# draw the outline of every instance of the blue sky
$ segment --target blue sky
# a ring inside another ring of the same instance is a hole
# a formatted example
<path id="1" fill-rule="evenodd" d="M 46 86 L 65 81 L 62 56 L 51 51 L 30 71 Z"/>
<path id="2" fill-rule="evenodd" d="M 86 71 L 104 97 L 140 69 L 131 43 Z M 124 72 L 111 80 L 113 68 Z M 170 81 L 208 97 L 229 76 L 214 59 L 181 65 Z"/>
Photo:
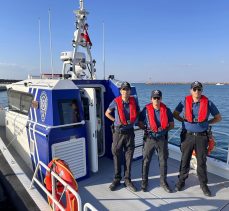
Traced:
<path id="1" fill-rule="evenodd" d="M 134 82 L 143 82 L 151 79 L 156 82 L 176 82 L 180 81 L 185 82 L 197 80 L 204 82 L 208 81 L 219 82 L 229 82 L 229 0 L 117 0 L 113 1 L 105 0 L 85 0 L 85 7 L 90 13 L 88 17 L 89 34 L 93 44 L 92 49 L 92 55 L 96 59 L 97 77 L 103 79 L 102 48 L 102 22 L 105 22 L 106 68 L 106 75 L 113 74 L 119 79 Z M 48 9 L 51 8 L 52 41 L 54 72 L 61 73 L 62 64 L 59 58 L 61 51 L 72 50 L 71 42 L 73 38 L 75 16 L 72 11 L 79 8 L 78 0 L 19 0 L 1 1 L 0 14 L 0 78 L 9 78 L 24 79 L 28 74 L 39 75 L 38 17 L 41 21 L 42 72 L 51 72 L 49 45 L 48 20 Z"/>

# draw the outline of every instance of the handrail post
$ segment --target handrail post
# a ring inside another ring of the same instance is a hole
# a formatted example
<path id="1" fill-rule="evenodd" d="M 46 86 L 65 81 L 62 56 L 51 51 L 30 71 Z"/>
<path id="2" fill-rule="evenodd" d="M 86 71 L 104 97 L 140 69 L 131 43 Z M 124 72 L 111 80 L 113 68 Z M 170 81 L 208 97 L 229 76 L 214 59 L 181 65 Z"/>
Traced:
<path id="1" fill-rule="evenodd" d="M 34 182 L 41 188 L 52 201 L 52 209 L 55 211 L 55 210 L 57 206 L 60 210 L 64 211 L 64 209 L 60 202 L 56 200 L 56 193 L 55 189 L 56 181 L 57 180 L 65 187 L 64 190 L 64 191 L 69 190 L 76 198 L 78 207 L 78 211 L 82 211 L 82 202 L 79 194 L 66 182 L 58 175 L 53 171 L 51 171 L 49 167 L 43 163 L 44 162 L 39 161 L 36 167 L 33 177 L 30 187 L 31 188 Z M 52 188 L 52 194 L 48 191 L 44 185 L 36 178 L 38 171 L 39 167 L 40 168 L 42 167 L 51 174 Z M 96 211 L 96 209 L 94 210 Z"/>
<path id="2" fill-rule="evenodd" d="M 52 197 L 55 198 L 56 198 L 56 194 L 55 189 L 56 182 L 54 177 L 53 174 L 52 175 L 50 170 L 49 174 L 50 172 L 51 176 L 52 186 Z M 52 206 L 54 211 L 55 211 L 55 204 L 53 199 L 52 201 Z"/>
<path id="3" fill-rule="evenodd" d="M 36 177 L 39 167 L 39 163 L 38 163 L 35 170 L 31 183 L 29 189 L 31 189 L 34 182 L 34 178 Z"/>
<path id="4" fill-rule="evenodd" d="M 88 211 L 88 209 L 92 210 L 93 211 L 98 211 L 94 206 L 89 203 L 86 203 L 84 206 L 83 211 Z"/>
<path id="5" fill-rule="evenodd" d="M 229 146 L 228 144 L 228 148 L 227 161 L 227 165 L 229 165 Z"/>

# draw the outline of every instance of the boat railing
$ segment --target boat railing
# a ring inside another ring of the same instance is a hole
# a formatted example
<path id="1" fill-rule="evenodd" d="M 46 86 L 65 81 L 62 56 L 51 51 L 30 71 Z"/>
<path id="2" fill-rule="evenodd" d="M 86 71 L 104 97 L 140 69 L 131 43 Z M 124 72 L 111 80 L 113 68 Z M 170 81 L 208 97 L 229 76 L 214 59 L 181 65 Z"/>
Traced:
<path id="1" fill-rule="evenodd" d="M 229 145 L 228 143 L 227 149 L 217 146 L 217 143 L 213 151 L 215 151 L 222 152 L 226 154 L 226 161 L 224 158 L 223 160 L 220 158 L 216 156 L 218 155 L 214 156 L 210 155 L 210 157 L 212 157 L 218 160 L 220 160 L 224 162 L 229 166 Z M 169 135 L 169 139 L 168 140 L 169 144 L 175 145 L 175 146 L 179 147 L 180 145 L 180 141 L 177 143 L 179 144 L 173 142 L 173 140 L 178 139 L 176 140 L 181 140 L 180 139 L 180 134 L 182 127 L 178 127 L 180 128 L 176 128 L 176 130 L 172 133 Z M 229 133 L 227 133 L 213 129 L 212 131 L 214 135 L 223 135 L 228 137 L 228 141 L 229 139 Z"/>
<path id="2" fill-rule="evenodd" d="M 42 191 L 44 191 L 47 196 L 52 200 L 52 207 L 54 211 L 55 211 L 56 206 L 62 211 L 66 210 L 65 209 L 61 204 L 59 201 L 61 200 L 57 201 L 55 195 L 55 184 L 56 180 L 62 184 L 64 188 L 62 195 L 62 197 L 67 190 L 71 192 L 76 198 L 78 207 L 78 211 L 82 211 L 82 203 L 80 195 L 68 184 L 54 172 L 50 170 L 50 168 L 46 165 L 43 162 L 39 161 L 36 167 L 32 180 L 30 187 L 31 190 L 35 182 L 39 187 L 40 187 Z M 38 171 L 40 167 L 42 167 L 47 170 L 46 171 L 50 172 L 51 176 L 52 186 L 52 193 L 49 192 L 45 187 L 38 179 L 37 177 Z M 98 211 L 94 206 L 89 203 L 86 203 L 83 208 L 84 211 L 90 210 L 93 211 Z"/>
<path id="3" fill-rule="evenodd" d="M 47 130 L 56 128 L 60 128 L 74 126 L 79 125 L 83 124 L 81 125 L 85 124 L 85 121 L 83 120 L 79 122 L 68 124 L 59 125 L 53 126 L 41 124 L 37 122 L 31 120 L 27 120 L 28 122 L 39 125 L 39 126 L 43 127 Z"/>
<path id="4" fill-rule="evenodd" d="M 36 125 L 40 125 L 38 126 L 45 128 L 47 130 L 53 129 L 56 128 L 70 127 L 72 126 L 83 125 L 85 124 L 85 120 L 80 120 L 82 121 L 74 123 L 59 125 L 52 126 L 50 125 L 46 125 L 36 122 L 32 120 L 27 120 L 28 123 L 32 123 Z M 8 107 L 1 107 L 1 104 L 0 106 L 0 110 L 4 110 L 5 112 L 9 112 L 9 111 Z M 36 132 L 40 133 L 37 131 L 36 131 Z"/>

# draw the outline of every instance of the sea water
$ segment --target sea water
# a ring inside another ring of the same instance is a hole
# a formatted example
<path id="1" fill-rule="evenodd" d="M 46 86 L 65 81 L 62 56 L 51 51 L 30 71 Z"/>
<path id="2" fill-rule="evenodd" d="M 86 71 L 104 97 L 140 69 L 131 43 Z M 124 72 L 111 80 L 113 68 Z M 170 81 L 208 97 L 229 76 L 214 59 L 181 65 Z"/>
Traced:
<path id="1" fill-rule="evenodd" d="M 228 115 L 229 109 L 229 85 L 218 86 L 214 85 L 204 85 L 203 94 L 206 96 L 216 105 L 222 116 L 222 121 L 218 123 L 213 125 L 212 130 L 216 141 L 216 145 L 218 149 L 214 150 L 211 154 L 212 157 L 216 157 L 224 161 L 227 159 L 227 154 L 226 150 L 228 149 L 229 141 L 229 113 Z M 150 98 L 152 90 L 158 89 L 162 91 L 162 101 L 171 109 L 172 113 L 180 101 L 184 100 L 185 96 L 190 94 L 190 85 L 182 85 L 174 84 L 164 85 L 160 84 L 148 85 L 141 83 L 132 84 L 136 87 L 140 106 L 142 110 L 144 106 L 150 102 Z M 181 122 L 175 121 L 175 130 L 170 131 L 170 135 L 177 129 L 181 126 Z M 177 138 L 171 141 L 175 144 L 179 146 L 180 142 L 179 138 Z"/>
<path id="2" fill-rule="evenodd" d="M 214 85 L 204 85 L 204 89 L 203 94 L 207 96 L 218 108 L 222 116 L 222 121 L 218 123 L 213 125 L 213 135 L 215 136 L 216 142 L 217 149 L 212 152 L 211 156 L 216 157 L 226 162 L 227 156 L 227 152 L 219 149 L 228 149 L 229 141 L 229 114 L 228 116 L 229 108 L 229 85 L 218 86 Z M 185 96 L 190 94 L 190 85 L 176 85 L 178 84 L 170 85 L 172 84 L 166 85 L 159 84 L 151 85 L 147 85 L 143 83 L 135 83 L 131 85 L 136 86 L 140 107 L 142 110 L 144 106 L 150 102 L 150 98 L 152 90 L 158 89 L 162 91 L 163 96 L 162 97 L 162 101 L 173 111 L 177 105 L 181 100 L 184 100 Z M 0 107 L 6 107 L 8 100 L 6 91 L 2 91 L 0 94 Z M 171 135 L 177 129 L 181 126 L 181 122 L 175 121 L 175 128 L 169 134 Z M 175 138 L 172 143 L 179 145 L 180 143 L 179 138 Z"/>

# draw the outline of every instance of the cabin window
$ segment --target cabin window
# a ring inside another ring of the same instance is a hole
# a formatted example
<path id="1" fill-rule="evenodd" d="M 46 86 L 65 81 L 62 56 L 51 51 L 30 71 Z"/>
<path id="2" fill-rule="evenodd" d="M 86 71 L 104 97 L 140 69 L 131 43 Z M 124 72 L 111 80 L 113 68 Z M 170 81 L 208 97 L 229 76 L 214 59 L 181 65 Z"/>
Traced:
<path id="1" fill-rule="evenodd" d="M 29 94 L 30 93 L 25 93 L 13 90 L 8 90 L 8 102 L 9 110 L 13 111 L 27 115 L 29 111 L 33 98 L 33 95 Z"/>
<path id="2" fill-rule="evenodd" d="M 84 118 L 86 120 L 90 120 L 89 109 L 89 99 L 85 97 L 81 97 L 81 98 L 83 104 Z"/>
<path id="3" fill-rule="evenodd" d="M 8 94 L 9 106 L 9 110 L 18 111 L 20 111 L 20 93 L 18 92 L 13 91 L 9 91 Z"/>
<path id="4" fill-rule="evenodd" d="M 21 100 L 20 109 L 22 113 L 28 114 L 30 108 L 32 103 L 33 97 L 32 95 L 26 95 L 22 94 L 21 96 Z"/>
<path id="5" fill-rule="evenodd" d="M 81 121 L 80 115 L 79 104 L 77 100 L 73 99 L 68 99 L 70 100 L 62 100 L 58 102 L 59 111 L 60 117 L 60 124 L 64 125 L 65 124 L 69 124 L 76 123 Z"/>

